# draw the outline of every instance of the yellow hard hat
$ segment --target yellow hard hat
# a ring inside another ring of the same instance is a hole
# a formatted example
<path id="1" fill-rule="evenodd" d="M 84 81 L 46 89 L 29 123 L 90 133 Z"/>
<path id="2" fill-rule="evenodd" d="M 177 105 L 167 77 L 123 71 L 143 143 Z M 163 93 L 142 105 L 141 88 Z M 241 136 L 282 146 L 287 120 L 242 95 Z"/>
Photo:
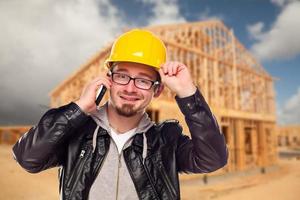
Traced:
<path id="1" fill-rule="evenodd" d="M 112 47 L 111 52 L 109 58 L 105 61 L 106 67 L 110 67 L 112 62 L 132 62 L 144 64 L 153 67 L 157 70 L 161 69 L 160 68 L 161 64 L 165 63 L 166 59 L 166 48 L 164 44 L 161 39 L 160 39 L 152 33 L 148 31 L 139 29 L 134 29 L 130 31 L 123 34 L 117 38 Z"/>

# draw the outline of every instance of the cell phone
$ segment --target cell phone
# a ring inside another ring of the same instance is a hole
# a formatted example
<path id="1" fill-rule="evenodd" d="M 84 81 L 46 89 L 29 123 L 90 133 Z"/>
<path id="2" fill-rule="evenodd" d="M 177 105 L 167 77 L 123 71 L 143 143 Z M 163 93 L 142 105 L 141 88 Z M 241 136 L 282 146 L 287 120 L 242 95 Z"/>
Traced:
<path id="1" fill-rule="evenodd" d="M 97 106 L 99 105 L 107 89 L 104 85 L 101 85 L 100 88 L 99 88 L 97 93 L 95 102 Z"/>

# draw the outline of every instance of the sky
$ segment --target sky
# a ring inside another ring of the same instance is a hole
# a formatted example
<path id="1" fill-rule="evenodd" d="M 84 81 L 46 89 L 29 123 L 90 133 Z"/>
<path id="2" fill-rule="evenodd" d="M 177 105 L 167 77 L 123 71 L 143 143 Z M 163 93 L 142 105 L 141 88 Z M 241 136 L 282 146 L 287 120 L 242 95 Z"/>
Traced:
<path id="1" fill-rule="evenodd" d="M 170 24 L 214 19 L 221 20 L 228 27 L 233 29 L 236 37 L 258 60 L 270 75 L 276 78 L 274 86 L 276 93 L 277 120 L 279 124 L 300 124 L 300 12 L 300 0 L 170 0 L 131 0 L 63 0 L 59 1 L 45 0 L 28 0 L 24 1 L 14 0 L 0 0 L 0 100 L 0 125 L 35 124 L 47 109 L 50 101 L 49 94 L 54 88 L 106 45 L 126 29 L 153 25 Z"/>

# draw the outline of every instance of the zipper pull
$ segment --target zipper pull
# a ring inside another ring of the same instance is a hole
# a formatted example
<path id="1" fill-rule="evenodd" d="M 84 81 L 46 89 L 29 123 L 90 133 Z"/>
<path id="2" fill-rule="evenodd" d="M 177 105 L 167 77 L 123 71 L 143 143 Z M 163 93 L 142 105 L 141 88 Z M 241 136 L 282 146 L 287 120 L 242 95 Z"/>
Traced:
<path id="1" fill-rule="evenodd" d="M 84 156 L 86 151 L 85 150 L 81 150 L 80 157 L 81 158 L 85 157 Z"/>

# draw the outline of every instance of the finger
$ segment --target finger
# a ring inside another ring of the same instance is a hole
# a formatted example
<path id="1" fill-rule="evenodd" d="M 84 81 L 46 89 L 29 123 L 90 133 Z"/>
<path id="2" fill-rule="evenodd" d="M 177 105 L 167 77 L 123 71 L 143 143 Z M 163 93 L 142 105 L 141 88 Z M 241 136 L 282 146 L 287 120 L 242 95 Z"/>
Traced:
<path id="1" fill-rule="evenodd" d="M 177 61 L 175 66 L 174 64 L 174 72 L 175 70 L 174 74 L 175 76 L 179 74 L 178 73 L 184 69 L 184 65 L 182 63 L 178 62 Z"/>
<path id="2" fill-rule="evenodd" d="M 94 83 L 104 78 L 102 77 L 104 76 L 99 76 L 95 78 L 89 83 Z"/>
<path id="3" fill-rule="evenodd" d="M 164 82 L 165 76 L 164 70 L 161 68 L 160 70 L 159 68 L 159 72 L 161 79 L 161 81 Z"/>
<path id="4" fill-rule="evenodd" d="M 161 68 L 162 69 L 158 69 L 160 70 L 158 71 L 161 78 L 162 79 L 165 75 L 164 70 Z"/>
<path id="5" fill-rule="evenodd" d="M 167 68 L 168 62 L 167 62 L 162 65 L 163 73 L 166 74 L 167 74 Z"/>
<path id="6" fill-rule="evenodd" d="M 169 74 L 170 62 L 166 62 L 163 67 L 165 75 Z"/>
<path id="7" fill-rule="evenodd" d="M 107 81 L 110 82 L 111 80 L 111 78 L 109 77 L 101 77 L 103 76 L 99 77 L 96 79 L 95 78 L 93 84 L 100 82 L 98 81 L 103 81 L 103 82 Z"/>
<path id="8" fill-rule="evenodd" d="M 169 65 L 171 65 L 170 69 L 172 74 L 172 76 L 176 76 L 177 75 L 179 71 L 181 71 L 184 66 L 182 63 L 176 61 L 174 62 L 173 62 Z"/>
<path id="9" fill-rule="evenodd" d="M 174 72 L 173 70 L 174 66 L 173 68 L 174 62 L 170 62 L 168 65 L 168 76 L 173 76 Z"/>
<path id="10" fill-rule="evenodd" d="M 111 87 L 111 81 L 104 79 L 102 79 L 98 81 L 95 83 L 96 88 L 98 88 L 102 85 L 103 85 L 108 89 L 112 88 Z"/>
<path id="11" fill-rule="evenodd" d="M 173 75 L 175 75 L 175 77 L 177 73 L 178 63 L 177 62 L 173 62 L 171 66 L 172 74 Z"/>
<path id="12" fill-rule="evenodd" d="M 171 61 L 169 64 L 168 62 L 167 69 L 168 76 L 172 76 L 173 75 L 172 72 L 172 67 L 173 63 Z"/>
<path id="13" fill-rule="evenodd" d="M 185 64 L 184 66 L 184 64 L 179 62 L 178 65 L 178 70 L 177 68 L 178 72 L 183 70 L 187 68 Z"/>

